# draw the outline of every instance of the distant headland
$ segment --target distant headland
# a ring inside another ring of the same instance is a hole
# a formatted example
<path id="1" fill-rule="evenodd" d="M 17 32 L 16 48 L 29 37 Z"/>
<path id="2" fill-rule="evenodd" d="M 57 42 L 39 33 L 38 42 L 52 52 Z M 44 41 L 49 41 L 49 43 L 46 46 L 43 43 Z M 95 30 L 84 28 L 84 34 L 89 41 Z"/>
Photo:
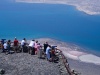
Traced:
<path id="1" fill-rule="evenodd" d="M 20 2 L 33 3 L 44 3 L 57 4 L 63 4 L 72 5 L 76 7 L 79 11 L 82 11 L 86 13 L 86 14 L 93 15 L 99 15 L 100 13 L 100 3 L 99 5 L 100 1 L 96 0 L 88 1 L 90 0 L 82 0 L 84 1 L 80 0 L 15 0 L 16 2 Z"/>

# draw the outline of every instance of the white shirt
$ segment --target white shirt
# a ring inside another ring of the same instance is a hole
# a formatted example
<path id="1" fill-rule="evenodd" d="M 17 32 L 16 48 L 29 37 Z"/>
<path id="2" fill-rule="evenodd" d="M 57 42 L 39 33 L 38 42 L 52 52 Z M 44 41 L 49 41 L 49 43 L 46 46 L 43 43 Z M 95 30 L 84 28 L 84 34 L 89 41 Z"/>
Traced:
<path id="1" fill-rule="evenodd" d="M 35 43 L 34 41 L 31 41 L 29 45 L 30 47 L 34 47 Z"/>
<path id="2" fill-rule="evenodd" d="M 48 54 L 51 48 L 49 47 L 47 47 L 46 50 L 46 54 Z"/>
<path id="3" fill-rule="evenodd" d="M 21 45 L 24 45 L 25 44 L 25 40 L 22 40 L 21 43 Z"/>
<path id="4" fill-rule="evenodd" d="M 4 45 L 4 49 L 7 49 L 7 43 L 4 43 L 3 47 Z"/>

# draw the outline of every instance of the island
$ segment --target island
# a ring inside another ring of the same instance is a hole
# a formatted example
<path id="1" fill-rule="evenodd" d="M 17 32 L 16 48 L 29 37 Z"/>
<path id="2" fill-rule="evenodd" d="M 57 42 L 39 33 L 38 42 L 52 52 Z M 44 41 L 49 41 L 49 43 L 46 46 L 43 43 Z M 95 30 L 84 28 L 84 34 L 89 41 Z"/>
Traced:
<path id="1" fill-rule="evenodd" d="M 82 11 L 86 13 L 86 14 L 93 15 L 99 15 L 100 13 L 100 0 L 15 0 L 15 2 L 21 2 L 34 3 L 45 3 L 58 4 L 63 4 L 72 5 L 76 7 L 79 11 Z"/>

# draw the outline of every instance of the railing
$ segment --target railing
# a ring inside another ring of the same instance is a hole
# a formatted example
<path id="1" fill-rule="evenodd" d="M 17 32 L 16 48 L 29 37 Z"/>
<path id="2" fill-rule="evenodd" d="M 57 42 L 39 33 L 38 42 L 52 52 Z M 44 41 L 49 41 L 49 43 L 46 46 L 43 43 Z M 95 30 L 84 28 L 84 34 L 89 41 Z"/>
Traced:
<path id="1" fill-rule="evenodd" d="M 73 73 L 72 73 L 67 60 L 65 56 L 64 55 L 61 50 L 57 49 L 60 51 L 60 54 L 62 57 L 63 62 L 66 69 L 69 75 L 73 75 Z"/>

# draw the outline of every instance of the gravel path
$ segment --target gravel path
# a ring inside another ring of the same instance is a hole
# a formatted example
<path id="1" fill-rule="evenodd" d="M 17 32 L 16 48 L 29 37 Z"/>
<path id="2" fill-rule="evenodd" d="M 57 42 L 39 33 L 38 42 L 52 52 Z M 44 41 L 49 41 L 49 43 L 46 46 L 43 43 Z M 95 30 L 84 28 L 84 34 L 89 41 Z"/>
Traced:
<path id="1" fill-rule="evenodd" d="M 27 53 L 17 53 L 5 55 L 4 53 L 0 53 L 0 68 L 3 69 L 1 68 L 5 69 L 6 72 L 5 75 L 60 75 L 59 69 L 57 65 L 59 64 L 55 63 L 54 63 L 46 61 L 46 59 L 40 59 L 36 56 L 38 55 L 31 55 Z"/>

